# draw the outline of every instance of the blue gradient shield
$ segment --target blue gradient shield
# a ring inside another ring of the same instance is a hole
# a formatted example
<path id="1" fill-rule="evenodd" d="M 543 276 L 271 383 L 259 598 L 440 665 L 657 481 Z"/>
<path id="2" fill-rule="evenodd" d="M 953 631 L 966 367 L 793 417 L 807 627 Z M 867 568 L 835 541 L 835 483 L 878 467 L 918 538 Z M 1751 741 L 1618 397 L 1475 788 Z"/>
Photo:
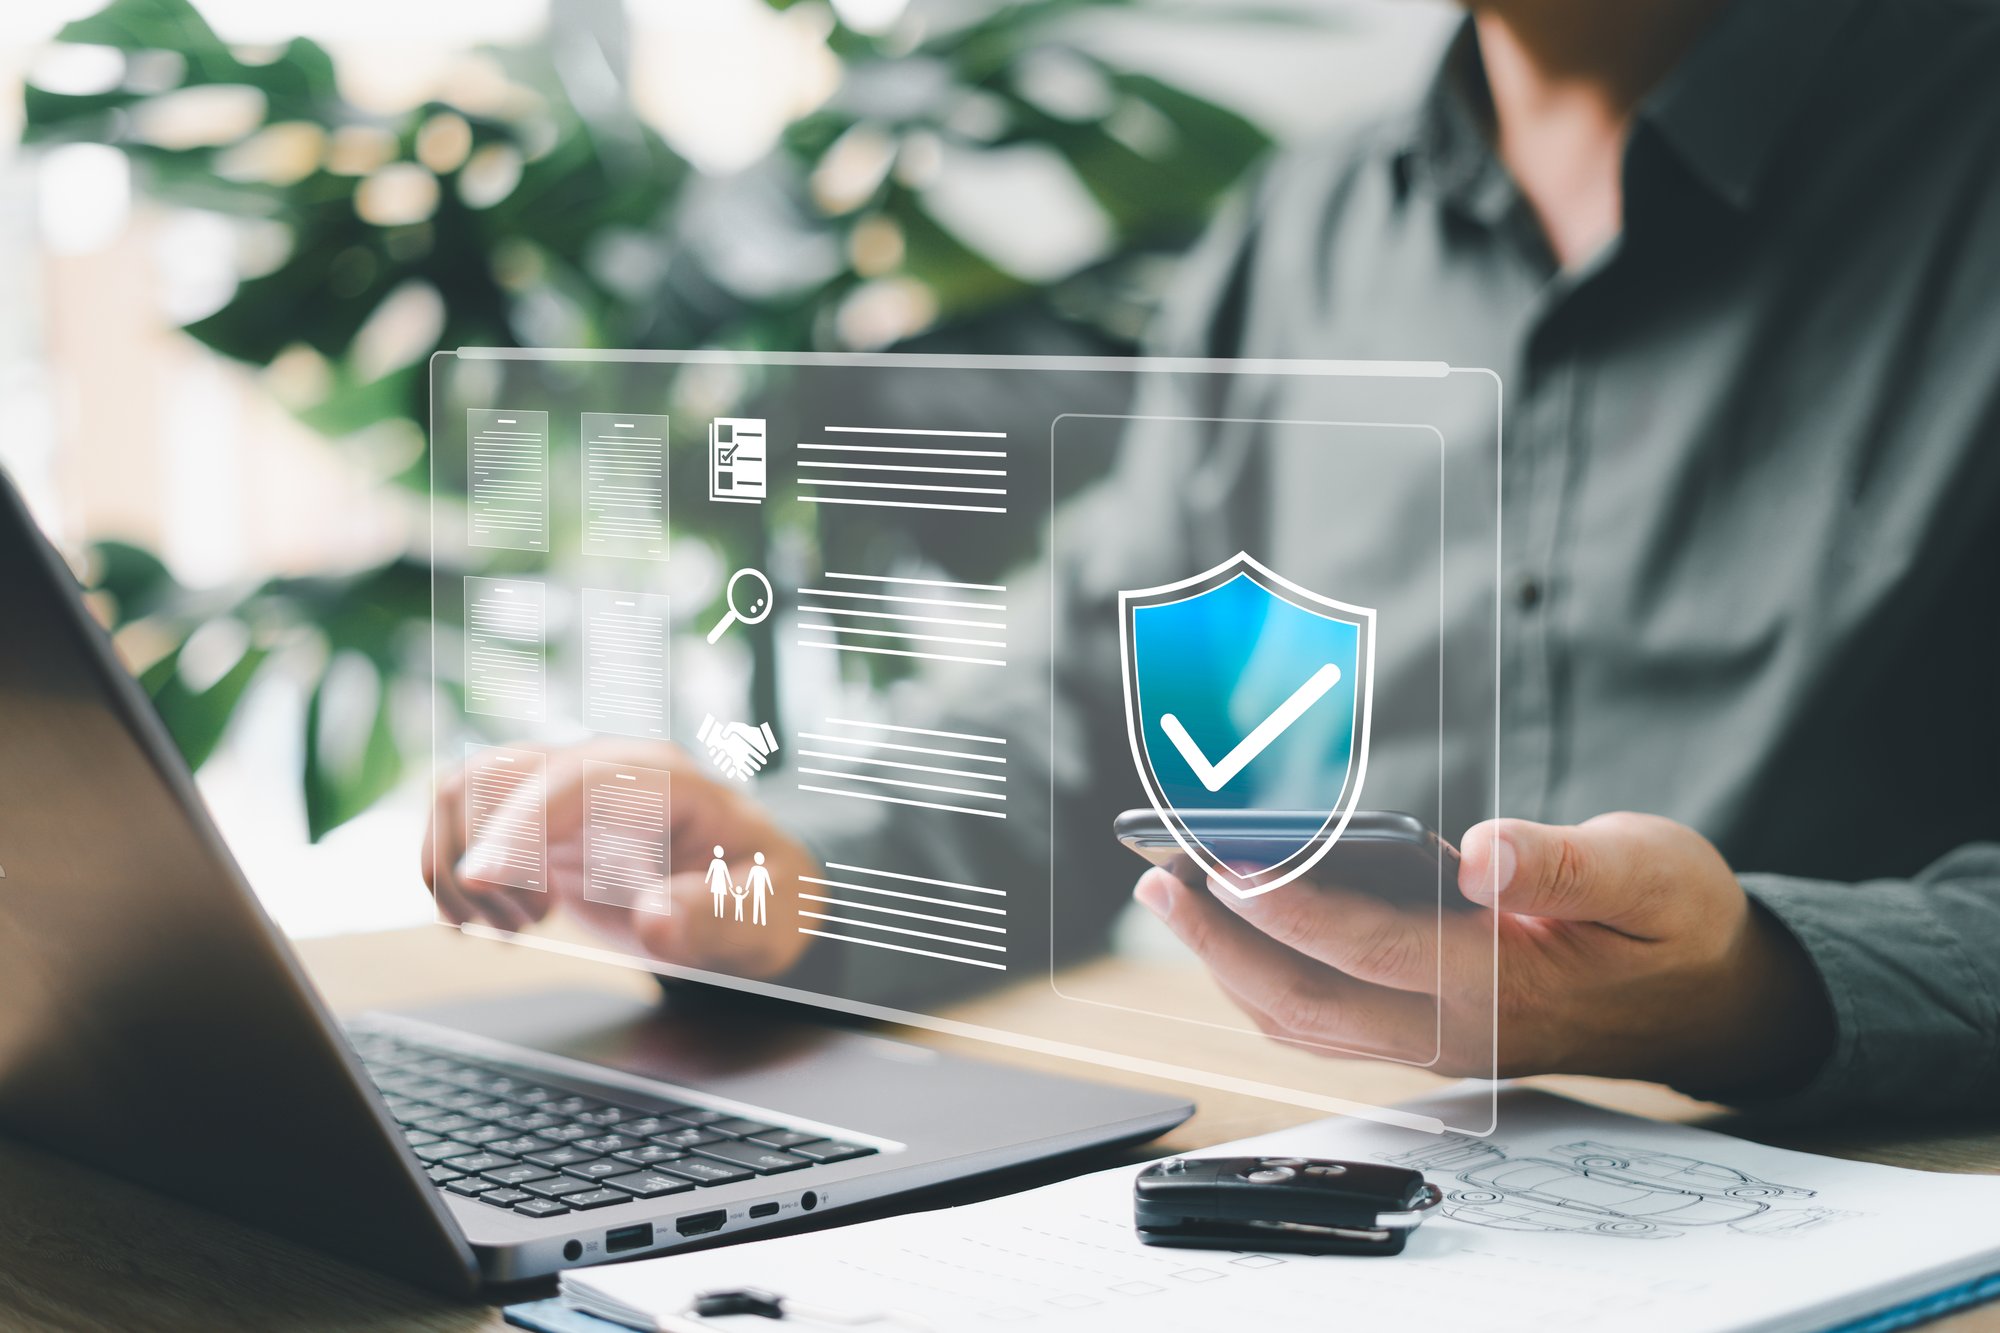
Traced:
<path id="1" fill-rule="evenodd" d="M 1241 897 L 1269 892 L 1308 872 L 1339 838 L 1358 800 L 1366 769 L 1376 612 L 1320 595 L 1279 575 L 1245 552 L 1213 568 L 1176 584 L 1120 593 L 1120 628 L 1128 732 L 1136 766 L 1153 806 L 1188 856 Z M 1267 866 L 1228 865 L 1198 835 L 1199 815 L 1229 809 L 1312 814 L 1320 824 Z"/>

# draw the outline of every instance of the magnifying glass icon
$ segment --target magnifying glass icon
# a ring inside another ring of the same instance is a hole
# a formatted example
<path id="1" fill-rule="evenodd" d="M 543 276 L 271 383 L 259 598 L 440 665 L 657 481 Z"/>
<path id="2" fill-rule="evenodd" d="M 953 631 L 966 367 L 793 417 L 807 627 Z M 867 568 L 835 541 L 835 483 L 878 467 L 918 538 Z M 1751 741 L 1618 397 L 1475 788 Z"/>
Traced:
<path id="1" fill-rule="evenodd" d="M 732 575 L 727 586 L 725 598 L 728 610 L 706 637 L 709 644 L 715 644 L 731 625 L 739 623 L 748 626 L 759 624 L 769 616 L 774 603 L 773 589 L 766 575 L 755 568 L 741 568 Z"/>

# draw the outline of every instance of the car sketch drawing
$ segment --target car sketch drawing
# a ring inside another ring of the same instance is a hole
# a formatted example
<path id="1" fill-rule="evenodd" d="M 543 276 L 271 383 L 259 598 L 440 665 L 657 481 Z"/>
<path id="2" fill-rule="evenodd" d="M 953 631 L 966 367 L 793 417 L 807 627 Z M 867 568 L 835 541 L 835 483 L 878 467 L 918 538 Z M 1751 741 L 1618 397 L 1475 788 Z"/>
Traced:
<path id="1" fill-rule="evenodd" d="M 1421 1170 L 1451 1174 L 1439 1212 L 1459 1221 L 1500 1230 L 1604 1235 L 1627 1239 L 1673 1239 L 1689 1228 L 1725 1227 L 1736 1232 L 1766 1236 L 1795 1234 L 1855 1214 L 1822 1207 L 1778 1208 L 1771 1201 L 1812 1199 L 1816 1191 L 1764 1180 L 1723 1165 L 1660 1151 L 1584 1141 L 1552 1147 L 1546 1156 L 1511 1156 L 1502 1145 L 1450 1132 L 1437 1141 L 1401 1154 L 1376 1154 L 1380 1159 Z"/>

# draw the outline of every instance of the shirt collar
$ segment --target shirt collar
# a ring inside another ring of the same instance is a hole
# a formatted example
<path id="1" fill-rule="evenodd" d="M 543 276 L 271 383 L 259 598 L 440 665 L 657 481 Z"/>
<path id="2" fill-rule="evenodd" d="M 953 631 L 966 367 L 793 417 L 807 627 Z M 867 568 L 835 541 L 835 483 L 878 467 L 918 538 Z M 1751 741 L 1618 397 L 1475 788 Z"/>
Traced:
<path id="1" fill-rule="evenodd" d="M 1436 73 L 1399 140 L 1396 155 L 1399 182 L 1406 188 L 1419 174 L 1429 181 L 1446 201 L 1489 223 L 1495 221 L 1508 205 L 1514 190 L 1492 151 L 1493 121 L 1475 31 L 1468 18 L 1447 46 Z"/>
<path id="2" fill-rule="evenodd" d="M 1683 61 L 1640 109 L 1636 121 L 1656 133 L 1703 186 L 1740 211 L 1755 205 L 1789 130 L 1794 126 L 1843 25 L 1862 0 L 1733 0 Z M 1483 221 L 1496 221 L 1510 205 L 1514 192 L 1492 151 L 1492 115 L 1474 27 L 1469 19 L 1458 29 L 1397 148 L 1399 180 L 1406 184 L 1421 171 L 1447 199 Z"/>
<path id="3" fill-rule="evenodd" d="M 1757 203 L 1786 138 L 1798 122 L 1842 30 L 1860 0 L 1732 0 L 1689 54 L 1640 110 L 1639 120 L 1653 129 L 1700 182 L 1737 209 L 1747 211 Z"/>

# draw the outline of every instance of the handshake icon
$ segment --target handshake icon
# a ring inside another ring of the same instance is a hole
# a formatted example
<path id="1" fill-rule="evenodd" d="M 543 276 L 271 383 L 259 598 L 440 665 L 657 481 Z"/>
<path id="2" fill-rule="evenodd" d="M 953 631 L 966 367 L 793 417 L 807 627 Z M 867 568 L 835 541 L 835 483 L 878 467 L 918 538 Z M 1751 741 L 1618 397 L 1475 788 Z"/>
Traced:
<path id="1" fill-rule="evenodd" d="M 744 722 L 718 723 L 712 714 L 705 714 L 697 733 L 698 740 L 705 746 L 712 761 L 725 776 L 746 783 L 763 768 L 780 745 L 767 722 L 754 727 Z"/>

